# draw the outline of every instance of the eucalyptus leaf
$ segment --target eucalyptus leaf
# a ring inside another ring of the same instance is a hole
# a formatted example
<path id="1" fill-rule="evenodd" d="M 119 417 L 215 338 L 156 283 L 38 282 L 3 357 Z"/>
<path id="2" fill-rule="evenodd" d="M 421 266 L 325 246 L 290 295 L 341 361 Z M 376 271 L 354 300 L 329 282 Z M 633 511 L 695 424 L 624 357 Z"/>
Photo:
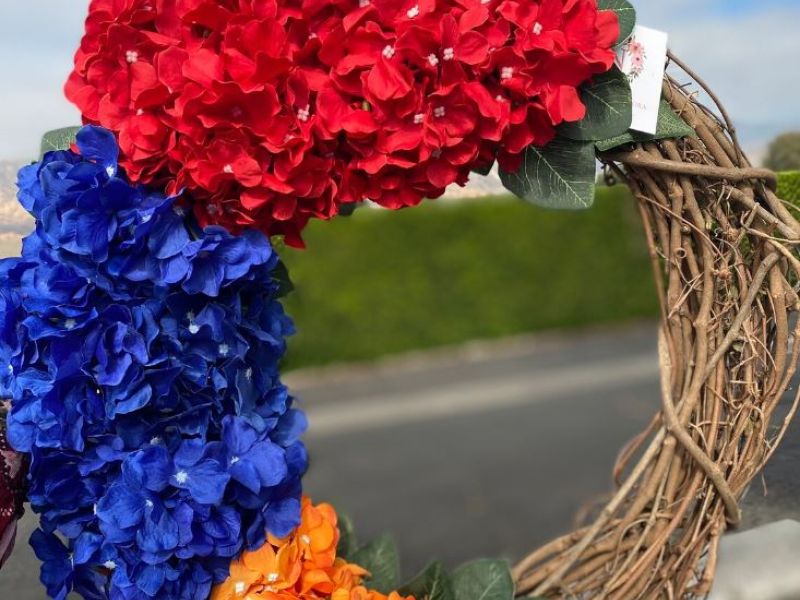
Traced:
<path id="1" fill-rule="evenodd" d="M 473 172 L 479 174 L 479 175 L 488 176 L 491 172 L 492 169 L 495 163 L 491 163 L 478 168 L 473 169 Z"/>
<path id="2" fill-rule="evenodd" d="M 402 595 L 411 595 L 419 600 L 455 600 L 453 581 L 444 568 L 442 562 L 434 562 L 423 570 L 412 582 L 400 588 L 399 593 Z"/>
<path id="3" fill-rule="evenodd" d="M 585 118 L 579 122 L 567 123 L 560 127 L 559 133 L 568 138 L 581 141 L 597 141 L 624 134 L 631 126 L 633 112 L 631 87 L 628 78 L 616 67 L 608 72 L 598 76 L 579 91 L 587 110 Z"/>
<path id="4" fill-rule="evenodd" d="M 507 563 L 501 560 L 481 559 L 467 564 L 457 569 L 453 574 L 454 590 L 456 600 L 513 600 L 515 589 L 512 577 Z"/>
<path id="5" fill-rule="evenodd" d="M 288 296 L 294 289 L 294 285 L 291 279 L 287 268 L 283 261 L 279 260 L 274 269 L 272 275 L 273 280 L 277 283 L 278 287 L 277 292 L 277 297 L 282 298 Z"/>
<path id="6" fill-rule="evenodd" d="M 618 16 L 620 28 L 620 35 L 617 42 L 617 45 L 621 44 L 627 40 L 631 35 L 636 24 L 636 11 L 632 4 L 626 0 L 599 0 L 598 4 L 599 10 L 610 10 L 615 12 Z"/>
<path id="7" fill-rule="evenodd" d="M 655 135 L 633 131 L 629 131 L 621 135 L 597 142 L 596 146 L 599 151 L 604 152 L 631 143 L 640 143 L 664 139 L 676 139 L 684 137 L 696 137 L 696 133 L 672 108 L 667 101 L 662 99 L 659 108 L 659 112 L 657 130 Z"/>
<path id="8" fill-rule="evenodd" d="M 594 201 L 596 166 L 594 143 L 574 141 L 563 138 L 557 138 L 542 148 L 531 146 L 525 150 L 522 164 L 517 172 L 511 173 L 501 170 L 500 177 L 505 187 L 520 198 L 539 206 L 547 208 L 577 210 L 589 208 Z"/>
<path id="9" fill-rule="evenodd" d="M 340 533 L 340 538 L 337 547 L 337 556 L 341 557 L 349 562 L 354 562 L 351 560 L 352 554 L 356 552 L 358 543 L 353 522 L 349 516 L 340 511 L 337 511 L 338 517 L 338 526 Z"/>
<path id="10" fill-rule="evenodd" d="M 75 141 L 76 134 L 82 128 L 78 127 L 67 127 L 47 132 L 43 137 L 40 150 L 40 157 L 43 157 L 45 153 L 52 151 L 68 150 Z"/>
<path id="11" fill-rule="evenodd" d="M 342 203 L 339 207 L 338 215 L 346 217 L 352 216 L 360 204 L 353 202 L 349 202 L 347 203 Z"/>
<path id="12" fill-rule="evenodd" d="M 370 575 L 367 579 L 369 587 L 377 590 L 382 593 L 387 594 L 397 588 L 400 578 L 399 554 L 395 543 L 390 536 L 382 536 L 353 553 L 351 559 L 353 563 L 358 565 L 369 571 Z"/>

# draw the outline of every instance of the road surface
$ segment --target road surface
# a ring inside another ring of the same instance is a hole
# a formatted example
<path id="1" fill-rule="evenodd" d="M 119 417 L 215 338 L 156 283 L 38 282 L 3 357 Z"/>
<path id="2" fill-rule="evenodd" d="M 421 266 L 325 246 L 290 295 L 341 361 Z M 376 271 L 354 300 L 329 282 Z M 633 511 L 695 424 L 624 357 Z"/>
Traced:
<path id="1" fill-rule="evenodd" d="M 435 557 L 451 565 L 480 556 L 504 556 L 512 560 L 572 527 L 575 515 L 591 500 L 600 501 L 610 488 L 610 470 L 620 446 L 643 427 L 659 404 L 654 326 L 645 325 L 565 336 L 547 336 L 435 353 L 366 368 L 292 374 L 289 380 L 309 414 L 311 428 L 306 438 L 313 459 L 305 488 L 315 499 L 330 501 L 353 517 L 360 538 L 365 540 L 387 531 L 397 537 L 407 575 Z M 45 597 L 36 582 L 38 568 L 23 539 L 9 565 L 0 575 L 0 599 L 39 600 Z M 797 477 L 784 484 L 791 460 L 780 455 L 775 462 L 785 470 L 778 475 L 767 473 L 767 480 L 778 480 L 765 511 L 751 511 L 762 520 L 770 521 L 792 513 L 791 494 L 797 491 Z M 787 445 L 796 457 L 800 447 L 794 436 Z M 754 491 L 749 502 L 763 505 Z M 33 520 L 27 518 L 24 526 L 29 531 Z"/>

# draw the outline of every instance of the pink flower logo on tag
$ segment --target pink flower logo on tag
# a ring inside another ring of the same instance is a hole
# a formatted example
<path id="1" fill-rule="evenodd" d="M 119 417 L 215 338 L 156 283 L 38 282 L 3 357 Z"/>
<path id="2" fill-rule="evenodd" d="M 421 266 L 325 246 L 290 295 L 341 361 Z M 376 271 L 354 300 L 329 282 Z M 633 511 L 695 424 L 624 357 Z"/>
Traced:
<path id="1" fill-rule="evenodd" d="M 631 81 L 637 79 L 644 71 L 646 66 L 647 54 L 644 46 L 634 35 L 624 47 L 621 59 L 621 64 L 627 66 L 628 76 Z"/>

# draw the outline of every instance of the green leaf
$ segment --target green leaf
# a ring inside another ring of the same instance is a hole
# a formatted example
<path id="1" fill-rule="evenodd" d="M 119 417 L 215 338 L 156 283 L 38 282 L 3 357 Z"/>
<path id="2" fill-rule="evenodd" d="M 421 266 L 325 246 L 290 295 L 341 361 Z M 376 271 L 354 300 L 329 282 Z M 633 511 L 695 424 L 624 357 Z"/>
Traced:
<path id="1" fill-rule="evenodd" d="M 491 172 L 492 169 L 494 165 L 493 161 L 492 163 L 482 166 L 483 167 L 473 169 L 473 172 L 479 174 L 479 175 L 488 176 Z"/>
<path id="2" fill-rule="evenodd" d="M 459 600 L 513 600 L 515 588 L 509 568 L 505 561 L 499 560 L 484 559 L 472 562 L 458 568 L 453 575 L 455 598 Z"/>
<path id="3" fill-rule="evenodd" d="M 42 139 L 40 152 L 40 156 L 43 157 L 45 153 L 52 151 L 64 150 L 68 150 L 75 141 L 75 136 L 81 127 L 68 127 L 47 132 Z"/>
<path id="4" fill-rule="evenodd" d="M 277 297 L 279 298 L 283 298 L 289 295 L 294 289 L 294 285 L 290 277 L 287 267 L 283 261 L 279 260 L 274 268 L 272 275 L 273 280 L 278 284 Z"/>
<path id="5" fill-rule="evenodd" d="M 618 16 L 620 27 L 620 37 L 618 38 L 617 45 L 626 41 L 631 35 L 636 24 L 636 11 L 632 4 L 626 0 L 599 0 L 598 5 L 601 10 L 610 10 L 615 12 Z"/>
<path id="6" fill-rule="evenodd" d="M 586 116 L 582 121 L 564 124 L 559 130 L 560 134 L 570 139 L 582 141 L 595 141 L 614 137 L 623 134 L 630 128 L 632 120 L 632 96 L 630 83 L 627 77 L 617 68 L 595 78 L 580 91 L 581 98 L 586 106 L 587 110 Z"/>
<path id="7" fill-rule="evenodd" d="M 520 169 L 514 173 L 501 171 L 500 176 L 505 187 L 519 197 L 536 205 L 548 208 L 576 210 L 589 208 L 594 200 L 596 165 L 594 146 L 593 142 L 580 142 L 561 138 L 557 138 L 542 148 L 531 146 L 526 149 Z"/>
<path id="8" fill-rule="evenodd" d="M 357 540 L 354 525 L 352 519 L 347 515 L 337 510 L 338 518 L 338 525 L 340 533 L 340 537 L 337 549 L 337 556 L 338 556 L 352 563 L 352 555 L 357 549 Z"/>
<path id="9" fill-rule="evenodd" d="M 351 203 L 343 203 L 340 205 L 338 214 L 339 216 L 348 217 L 352 216 L 360 204 L 353 202 Z"/>
<path id="10" fill-rule="evenodd" d="M 423 570 L 413 581 L 403 587 L 398 591 L 402 595 L 412 595 L 418 600 L 455 600 L 454 588 L 452 580 L 444 568 L 442 562 L 434 562 Z"/>
<path id="11" fill-rule="evenodd" d="M 599 151 L 604 152 L 631 143 L 640 143 L 663 139 L 670 139 L 686 137 L 696 137 L 696 133 L 671 107 L 667 101 L 662 100 L 660 104 L 657 130 L 655 135 L 633 131 L 598 142 L 596 146 Z"/>
<path id="12" fill-rule="evenodd" d="M 369 586 L 383 593 L 389 593 L 397 588 L 400 578 L 399 554 L 395 543 L 390 536 L 383 536 L 361 548 L 352 555 L 351 561 L 369 571 L 370 575 L 367 579 Z"/>

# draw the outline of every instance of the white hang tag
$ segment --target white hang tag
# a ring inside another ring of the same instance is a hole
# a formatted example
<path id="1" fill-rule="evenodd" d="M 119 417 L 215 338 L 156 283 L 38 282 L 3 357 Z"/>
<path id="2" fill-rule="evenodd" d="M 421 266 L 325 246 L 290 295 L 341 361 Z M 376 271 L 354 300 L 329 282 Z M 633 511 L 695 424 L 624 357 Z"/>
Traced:
<path id="1" fill-rule="evenodd" d="M 659 109 L 667 58 L 668 35 L 664 32 L 636 25 L 629 40 L 621 47 L 617 58 L 618 66 L 629 79 L 631 84 L 633 104 L 632 130 L 654 135 L 657 129 Z"/>

